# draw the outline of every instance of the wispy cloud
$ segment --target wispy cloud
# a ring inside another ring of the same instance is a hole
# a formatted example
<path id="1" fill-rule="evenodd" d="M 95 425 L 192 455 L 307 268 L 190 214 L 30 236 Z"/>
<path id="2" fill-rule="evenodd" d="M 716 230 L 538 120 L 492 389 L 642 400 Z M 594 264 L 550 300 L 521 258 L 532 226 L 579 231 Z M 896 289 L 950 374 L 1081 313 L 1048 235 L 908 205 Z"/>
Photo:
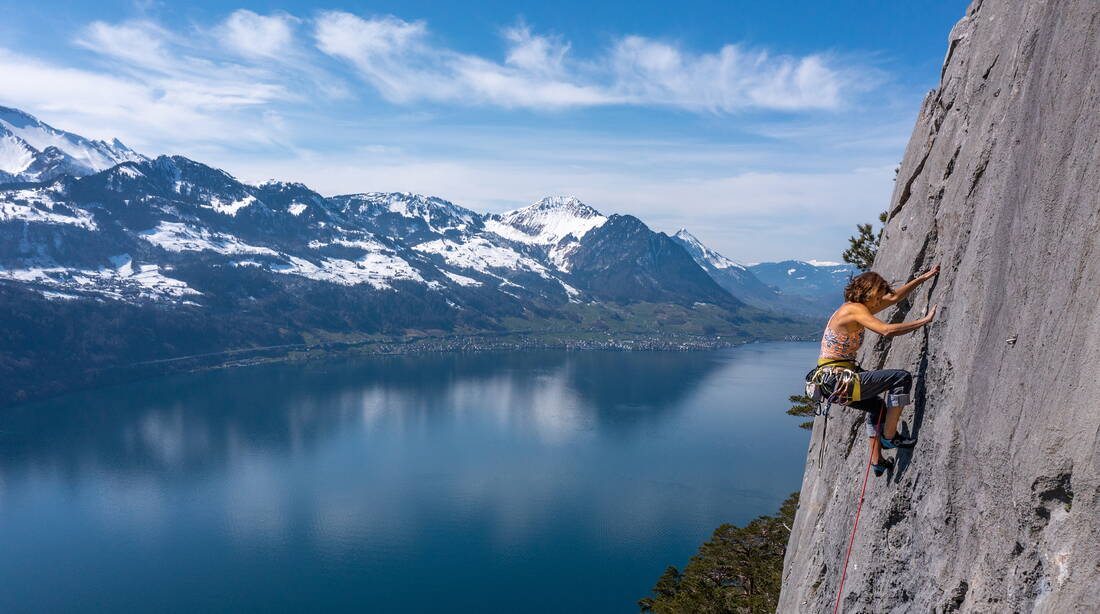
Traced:
<path id="1" fill-rule="evenodd" d="M 294 49 L 295 27 L 301 20 L 285 13 L 278 13 L 270 15 L 260 15 L 248 10 L 241 9 L 234 12 L 221 24 L 215 28 L 226 48 L 248 57 L 278 58 L 295 53 Z"/>
<path id="2" fill-rule="evenodd" d="M 0 47 L 0 94 L 7 103 L 60 112 L 67 117 L 96 117 L 98 126 L 142 142 L 161 141 L 176 146 L 189 141 L 280 143 L 282 113 L 306 113 L 325 102 L 377 97 L 414 111 L 419 103 L 546 110 L 610 106 L 673 107 L 702 112 L 734 112 L 746 109 L 798 111 L 840 109 L 856 93 L 862 69 L 819 54 L 797 57 L 727 45 L 712 53 L 696 53 L 674 43 L 634 35 L 614 39 L 590 57 L 575 57 L 570 43 L 558 36 L 537 33 L 523 22 L 498 31 L 505 48 L 500 58 L 465 53 L 438 43 L 425 21 L 406 21 L 394 16 L 362 16 L 333 10 L 301 17 L 280 11 L 264 15 L 240 8 L 213 24 L 169 27 L 148 17 L 117 22 L 95 21 L 80 29 L 73 42 L 87 54 L 79 67 L 41 60 Z"/>
<path id="3" fill-rule="evenodd" d="M 229 135 L 250 140 L 269 141 L 263 121 L 238 122 L 238 118 L 213 112 L 230 101 L 243 99 L 231 90 L 211 91 L 208 86 L 192 88 L 178 80 L 163 80 L 146 81 L 119 74 L 60 66 L 0 48 L 0 97 L 5 103 L 66 120 L 69 128 L 95 136 L 106 137 L 116 135 L 140 144 L 182 138 L 191 141 L 206 139 L 217 141 Z M 244 100 L 253 100 L 254 94 L 249 94 Z"/>
<path id="4" fill-rule="evenodd" d="M 265 15 L 239 9 L 213 25 L 172 29 L 146 18 L 113 23 L 95 21 L 82 28 L 72 42 L 87 53 L 80 68 L 43 60 L 0 47 L 0 97 L 7 104 L 50 112 L 56 118 L 72 118 L 77 127 L 100 136 L 119 136 L 135 143 L 157 143 L 177 148 L 192 144 L 272 145 L 282 143 L 283 112 L 319 98 L 331 100 L 348 97 L 346 82 L 315 62 L 323 57 L 297 32 L 302 20 L 284 13 Z"/>
<path id="5" fill-rule="evenodd" d="M 570 44 L 557 37 L 535 34 L 524 24 L 502 30 L 507 49 L 504 61 L 459 52 L 434 43 L 426 22 L 408 22 L 392 16 L 366 18 L 340 11 L 322 12 L 313 26 L 318 49 L 351 64 L 362 78 L 391 102 L 404 103 L 420 100 L 536 109 L 611 105 L 670 106 L 703 111 L 731 112 L 746 109 L 813 110 L 839 108 L 859 85 L 859 68 L 838 66 L 835 60 L 820 54 L 798 57 L 773 55 L 763 50 L 748 50 L 730 43 L 713 53 L 694 53 L 674 44 L 639 36 L 627 36 L 616 40 L 595 58 L 577 59 L 570 56 Z"/>

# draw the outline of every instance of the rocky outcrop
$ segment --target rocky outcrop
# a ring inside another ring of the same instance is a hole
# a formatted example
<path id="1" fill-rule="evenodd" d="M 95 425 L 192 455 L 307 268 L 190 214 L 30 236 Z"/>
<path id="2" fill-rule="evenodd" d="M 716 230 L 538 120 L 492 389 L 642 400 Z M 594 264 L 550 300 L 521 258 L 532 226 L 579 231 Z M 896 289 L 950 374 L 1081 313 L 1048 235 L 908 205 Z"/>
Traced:
<path id="1" fill-rule="evenodd" d="M 940 86 L 926 97 L 900 171 L 875 269 L 897 283 L 938 262 L 944 273 L 885 316 L 893 322 L 918 317 L 931 302 L 941 305 L 936 323 L 914 334 L 867 344 L 861 357 L 864 367 L 910 368 L 917 376 L 914 405 L 903 414 L 903 427 L 921 438 L 915 450 L 897 454 L 897 467 L 883 478 L 871 478 L 840 607 L 843 612 L 1100 612 L 1100 217 L 1100 4 L 1092 0 L 1039 1 L 976 0 L 951 32 Z M 832 612 L 867 457 L 860 415 L 835 408 L 825 435 L 819 418 L 808 455 L 799 510 L 788 549 L 779 612 Z"/>

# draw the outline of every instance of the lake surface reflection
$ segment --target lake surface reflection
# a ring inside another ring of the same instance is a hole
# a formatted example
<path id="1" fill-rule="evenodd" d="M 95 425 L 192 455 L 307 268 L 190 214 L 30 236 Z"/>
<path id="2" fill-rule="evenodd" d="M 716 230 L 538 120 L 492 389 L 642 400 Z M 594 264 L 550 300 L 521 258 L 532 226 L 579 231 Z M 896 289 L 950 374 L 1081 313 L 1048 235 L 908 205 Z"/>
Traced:
<path id="1" fill-rule="evenodd" d="M 773 512 L 785 496 L 799 487 L 808 435 L 784 412 L 816 355 L 816 343 L 771 343 L 713 352 L 511 352 L 388 357 L 305 365 L 280 365 L 186 375 L 83 393 L 0 412 L 0 612 L 105 611 L 273 611 L 631 613 L 667 564 L 683 565 L 717 525 Z"/>

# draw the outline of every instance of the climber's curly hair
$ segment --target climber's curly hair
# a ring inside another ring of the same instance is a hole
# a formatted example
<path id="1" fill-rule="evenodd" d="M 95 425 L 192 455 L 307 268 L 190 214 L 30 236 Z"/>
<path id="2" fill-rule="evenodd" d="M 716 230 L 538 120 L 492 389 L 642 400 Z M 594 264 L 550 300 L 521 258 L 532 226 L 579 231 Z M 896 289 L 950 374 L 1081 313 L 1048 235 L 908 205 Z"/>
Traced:
<path id="1" fill-rule="evenodd" d="M 868 271 L 855 277 L 849 282 L 844 291 L 844 297 L 847 302 L 868 304 L 892 292 L 890 285 L 882 276 L 874 272 Z"/>

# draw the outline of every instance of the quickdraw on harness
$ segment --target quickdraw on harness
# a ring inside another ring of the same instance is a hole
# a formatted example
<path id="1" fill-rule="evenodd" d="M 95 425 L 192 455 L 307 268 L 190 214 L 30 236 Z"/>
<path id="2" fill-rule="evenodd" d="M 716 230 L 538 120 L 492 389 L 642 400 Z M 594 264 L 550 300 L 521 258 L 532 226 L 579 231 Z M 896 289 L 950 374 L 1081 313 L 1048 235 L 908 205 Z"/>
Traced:
<path id="1" fill-rule="evenodd" d="M 820 405 L 849 405 L 853 402 L 860 400 L 860 384 L 859 373 L 862 369 L 852 360 L 831 360 L 821 362 L 806 375 L 806 394 Z M 827 406 L 822 413 L 817 415 L 828 415 L 828 410 Z"/>
<path id="2" fill-rule="evenodd" d="M 824 448 L 827 443 L 827 430 L 829 411 L 833 404 L 846 406 L 861 399 L 859 373 L 862 369 L 854 361 L 841 359 L 835 360 L 819 361 L 819 364 L 806 375 L 806 395 L 817 404 L 814 415 L 824 417 L 821 440 L 819 447 L 819 465 L 823 462 Z"/>

